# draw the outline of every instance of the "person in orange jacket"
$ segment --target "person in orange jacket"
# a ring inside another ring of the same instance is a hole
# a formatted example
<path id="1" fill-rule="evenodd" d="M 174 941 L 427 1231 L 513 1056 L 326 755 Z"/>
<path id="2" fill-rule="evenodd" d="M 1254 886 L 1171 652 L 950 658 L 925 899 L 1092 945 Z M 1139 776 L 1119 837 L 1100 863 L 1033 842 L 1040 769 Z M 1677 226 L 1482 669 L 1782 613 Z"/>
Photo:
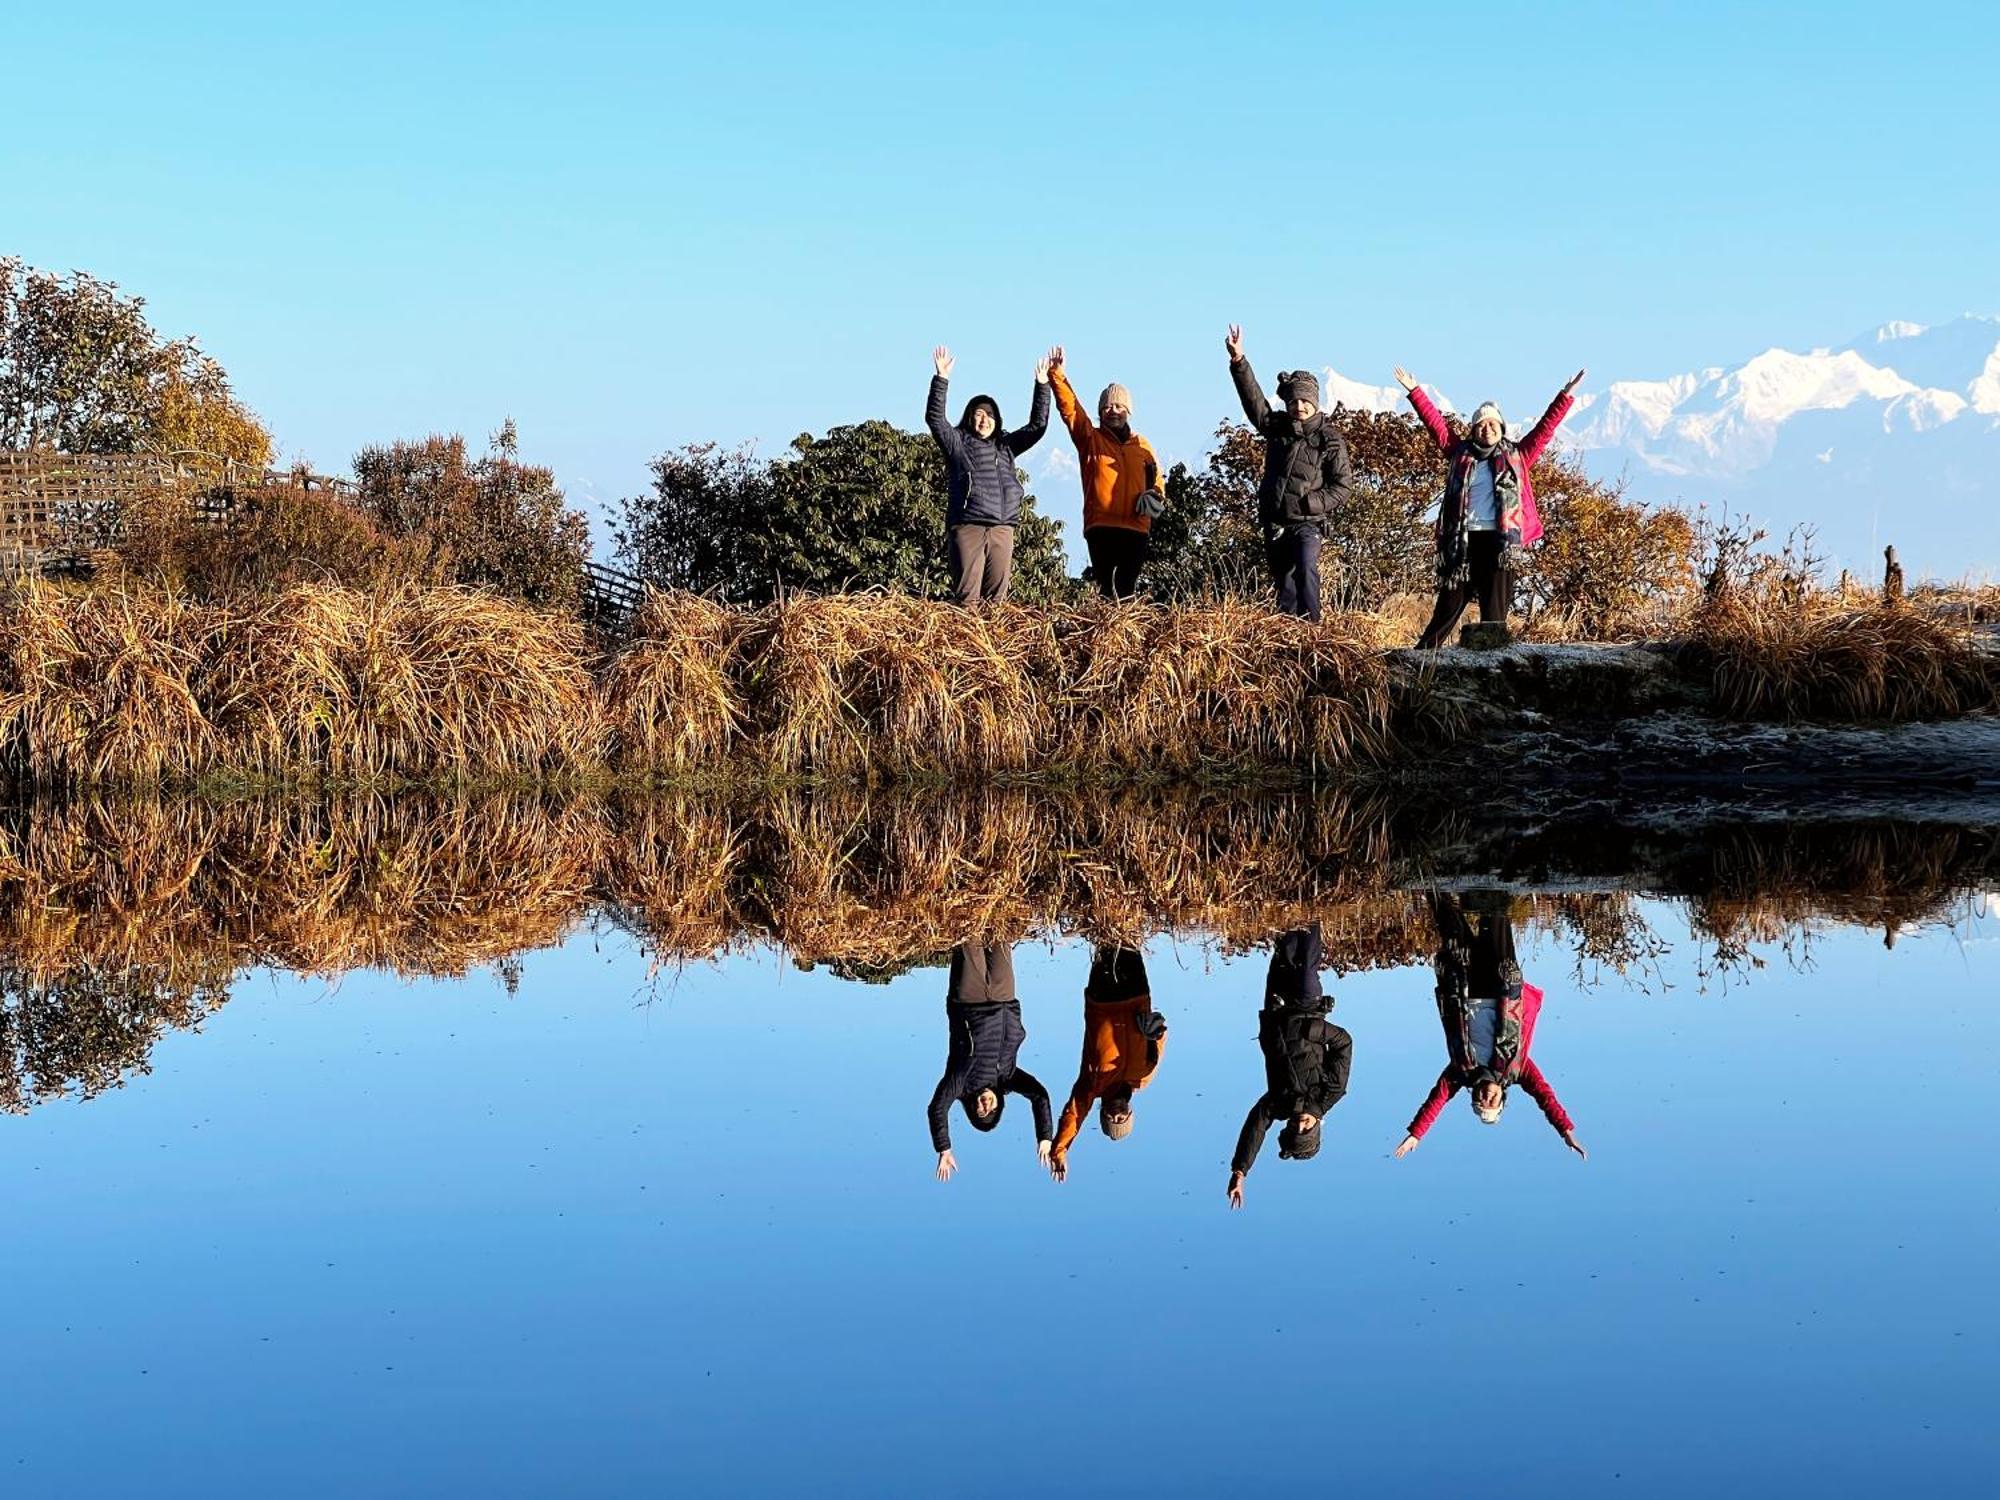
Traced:
<path id="1" fill-rule="evenodd" d="M 1149 1082 L 1160 1061 L 1167 1033 L 1166 1023 L 1152 1007 L 1142 952 L 1114 944 L 1096 948 L 1084 994 L 1084 1037 L 1079 1073 L 1059 1120 L 1049 1168 L 1058 1183 L 1066 1178 L 1068 1153 L 1092 1104 L 1098 1104 L 1101 1129 L 1113 1141 L 1129 1136 L 1133 1125 L 1132 1096 Z"/>
<path id="2" fill-rule="evenodd" d="M 1050 380 L 1058 410 L 1078 452 L 1084 500 L 1083 532 L 1098 593 L 1110 599 L 1125 599 L 1136 593 L 1138 574 L 1147 558 L 1152 519 L 1164 509 L 1165 499 L 1157 457 L 1148 442 L 1130 429 L 1131 396 L 1123 385 L 1109 384 L 1099 396 L 1097 424 L 1091 423 L 1067 377 L 1063 346 L 1055 346 L 1048 353 Z"/>

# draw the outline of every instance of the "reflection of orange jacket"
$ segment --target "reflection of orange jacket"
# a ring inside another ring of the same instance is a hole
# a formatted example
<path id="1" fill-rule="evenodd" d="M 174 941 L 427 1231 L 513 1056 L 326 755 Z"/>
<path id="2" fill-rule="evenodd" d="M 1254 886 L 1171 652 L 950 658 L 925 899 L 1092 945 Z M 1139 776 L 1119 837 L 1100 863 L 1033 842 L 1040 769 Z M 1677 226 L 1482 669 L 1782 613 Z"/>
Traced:
<path id="1" fill-rule="evenodd" d="M 1084 500 L 1083 528 L 1114 527 L 1149 533 L 1152 519 L 1138 512 L 1136 503 L 1140 496 L 1163 481 L 1156 456 L 1148 441 L 1134 433 L 1122 443 L 1098 427 L 1085 412 L 1061 366 L 1051 370 L 1051 384 L 1058 410 L 1072 437 L 1079 458 Z"/>
<path id="2" fill-rule="evenodd" d="M 1136 1018 L 1151 1007 L 1149 994 L 1111 1001 L 1085 1000 L 1085 1027 L 1080 1071 L 1060 1119 L 1053 1147 L 1054 1156 L 1063 1158 L 1078 1133 L 1083 1118 L 1100 1097 L 1119 1084 L 1129 1084 L 1135 1091 L 1145 1087 L 1158 1065 L 1166 1037 L 1148 1038 L 1139 1031 Z"/>

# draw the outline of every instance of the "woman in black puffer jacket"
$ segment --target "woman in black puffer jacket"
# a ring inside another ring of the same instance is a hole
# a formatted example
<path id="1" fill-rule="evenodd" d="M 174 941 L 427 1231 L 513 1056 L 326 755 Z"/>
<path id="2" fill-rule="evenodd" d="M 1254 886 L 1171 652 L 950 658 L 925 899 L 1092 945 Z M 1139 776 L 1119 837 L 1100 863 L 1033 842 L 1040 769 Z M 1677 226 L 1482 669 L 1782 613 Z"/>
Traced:
<path id="1" fill-rule="evenodd" d="M 946 1006 L 950 1037 L 946 1067 L 926 1110 L 932 1143 L 938 1155 L 936 1176 L 947 1181 L 957 1168 L 950 1141 L 949 1110 L 956 1101 L 975 1128 L 988 1133 L 999 1124 L 1008 1094 L 1022 1094 L 1032 1107 L 1038 1158 L 1046 1168 L 1052 1159 L 1053 1120 L 1048 1092 L 1036 1077 L 1018 1065 L 1018 1054 L 1026 1033 L 1015 989 L 1011 946 L 992 942 L 959 943 L 951 957 Z"/>
<path id="2" fill-rule="evenodd" d="M 1031 418 L 1026 426 L 1009 432 L 1002 428 L 999 408 L 991 396 L 977 395 L 968 403 L 956 427 L 947 420 L 948 379 L 955 360 L 942 345 L 934 351 L 934 375 L 930 383 L 925 424 L 943 452 L 949 471 L 949 500 L 946 518 L 946 556 L 954 597 L 963 605 L 1005 600 L 1010 582 L 1014 532 L 1025 499 L 1015 461 L 1044 436 L 1050 409 L 1049 367 L 1046 358 L 1037 364 Z"/>

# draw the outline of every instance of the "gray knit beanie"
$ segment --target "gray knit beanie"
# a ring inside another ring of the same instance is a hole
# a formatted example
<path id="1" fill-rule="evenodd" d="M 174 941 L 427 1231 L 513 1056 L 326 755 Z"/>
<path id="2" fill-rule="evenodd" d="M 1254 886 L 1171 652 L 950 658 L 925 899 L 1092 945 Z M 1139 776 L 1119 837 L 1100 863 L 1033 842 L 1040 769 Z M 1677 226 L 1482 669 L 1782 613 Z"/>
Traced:
<path id="1" fill-rule="evenodd" d="M 1277 388 L 1280 399 L 1286 402 L 1296 399 L 1303 399 L 1318 407 L 1321 403 L 1320 386 L 1316 375 L 1307 369 L 1280 373 Z"/>

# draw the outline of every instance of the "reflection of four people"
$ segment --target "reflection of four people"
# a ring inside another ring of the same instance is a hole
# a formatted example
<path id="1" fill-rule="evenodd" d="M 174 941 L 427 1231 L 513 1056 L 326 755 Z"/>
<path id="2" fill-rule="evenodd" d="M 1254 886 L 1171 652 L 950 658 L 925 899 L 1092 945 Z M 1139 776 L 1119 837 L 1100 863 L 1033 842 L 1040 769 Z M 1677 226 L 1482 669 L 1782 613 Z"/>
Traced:
<path id="1" fill-rule="evenodd" d="M 940 1180 L 956 1171 L 948 1129 L 949 1108 L 957 1102 L 975 1128 L 989 1132 L 999 1124 L 1008 1094 L 1022 1093 L 1033 1108 L 1038 1158 L 1061 1181 L 1084 1119 L 1095 1104 L 1105 1136 L 1124 1140 L 1133 1126 L 1133 1095 L 1148 1084 L 1161 1059 L 1168 1027 L 1152 1006 L 1143 957 L 1134 949 L 1104 944 L 1095 950 L 1084 996 L 1084 1034 L 1079 1073 L 1054 1130 L 1047 1090 L 1016 1061 L 1025 1036 L 1009 944 L 961 944 L 952 954 L 946 1007 L 950 1038 L 946 1069 L 930 1101 L 929 1120 Z M 1530 1054 L 1543 996 L 1521 978 L 1505 896 L 1434 894 L 1436 997 L 1447 1049 L 1447 1063 L 1394 1155 L 1413 1152 L 1454 1094 L 1466 1089 L 1478 1119 L 1497 1123 L 1509 1088 L 1518 1082 L 1574 1152 L 1585 1155 L 1571 1122 Z M 1318 923 L 1281 934 L 1273 945 L 1257 1032 L 1267 1085 L 1244 1121 L 1231 1161 L 1227 1194 L 1232 1207 L 1241 1207 L 1246 1179 L 1273 1124 L 1280 1124 L 1279 1159 L 1309 1160 L 1318 1153 L 1325 1117 L 1347 1092 L 1352 1055 L 1352 1034 L 1328 1018 L 1334 1002 L 1321 985 L 1322 940 Z"/>

